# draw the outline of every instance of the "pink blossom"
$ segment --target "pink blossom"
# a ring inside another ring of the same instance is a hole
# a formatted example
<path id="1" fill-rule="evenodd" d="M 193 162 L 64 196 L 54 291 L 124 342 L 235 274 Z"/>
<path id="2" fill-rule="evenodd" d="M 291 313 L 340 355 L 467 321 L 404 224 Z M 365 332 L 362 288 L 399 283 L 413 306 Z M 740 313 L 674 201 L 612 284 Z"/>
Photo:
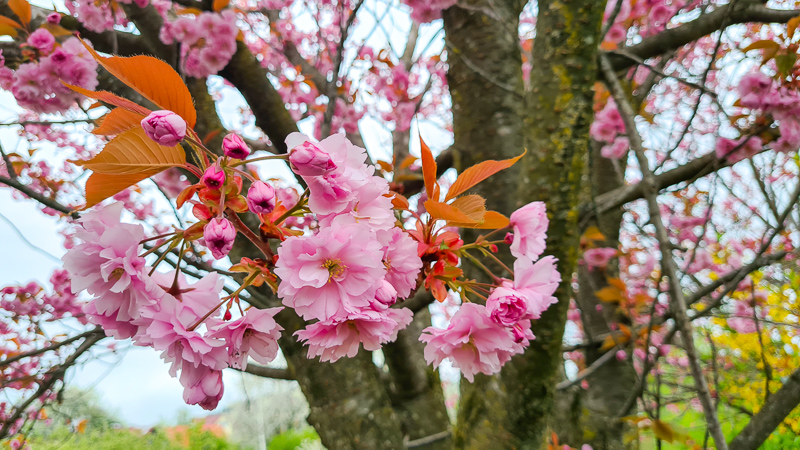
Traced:
<path id="1" fill-rule="evenodd" d="M 718 138 L 715 149 L 717 157 L 721 159 L 726 157 L 732 164 L 751 157 L 757 154 L 761 151 L 763 145 L 760 137 L 744 137 L 736 141 L 722 137 Z"/>
<path id="2" fill-rule="evenodd" d="M 754 318 L 754 311 L 752 307 L 745 302 L 741 301 L 736 301 L 734 307 L 733 315 L 727 319 L 728 326 L 735 331 L 742 334 L 753 333 L 757 331 L 757 327 Z"/>
<path id="3" fill-rule="evenodd" d="M 39 28 L 30 35 L 27 40 L 28 45 L 38 50 L 41 54 L 45 55 L 50 54 L 55 44 L 55 38 L 47 29 Z"/>
<path id="4" fill-rule="evenodd" d="M 546 243 L 545 241 L 547 229 L 549 222 L 545 210 L 545 204 L 542 202 L 532 202 L 513 212 L 510 217 L 510 223 L 513 228 L 513 241 L 510 247 L 511 254 L 518 258 L 525 257 L 532 259 L 536 259 L 544 251 Z"/>
<path id="5" fill-rule="evenodd" d="M 201 178 L 201 182 L 206 186 L 212 189 L 218 190 L 224 185 L 225 181 L 225 173 L 223 169 L 217 164 L 211 164 L 205 171 Z"/>
<path id="6" fill-rule="evenodd" d="M 429 327 L 423 330 L 420 341 L 427 343 L 423 352 L 427 363 L 438 367 L 445 358 L 450 358 L 454 367 L 459 368 L 465 377 L 472 383 L 475 374 L 479 372 L 489 375 L 498 373 L 502 367 L 513 355 L 522 353 L 527 345 L 526 341 L 518 343 L 508 329 L 494 322 L 489 316 L 484 306 L 472 303 L 461 304 L 446 330 Z M 523 321 L 523 329 L 526 339 L 531 341 L 534 337 L 530 329 L 530 321 Z"/>
<path id="7" fill-rule="evenodd" d="M 209 411 L 215 409 L 220 401 L 224 391 L 224 386 L 222 380 L 222 372 L 219 370 L 214 370 L 204 366 L 185 366 L 182 370 L 179 379 L 182 386 L 184 386 L 183 398 L 186 403 L 192 405 L 196 404 Z"/>
<path id="8" fill-rule="evenodd" d="M 241 137 L 234 133 L 230 133 L 223 138 L 222 148 L 225 155 L 231 158 L 243 160 L 250 154 L 250 149 Z"/>
<path id="9" fill-rule="evenodd" d="M 534 263 L 528 258 L 518 258 L 514 264 L 515 277 L 513 283 L 514 288 L 525 296 L 528 304 L 528 314 L 527 318 L 538 319 L 547 308 L 558 301 L 553 295 L 561 281 L 561 277 L 556 268 L 556 259 L 551 256 L 547 256 Z"/>
<path id="10" fill-rule="evenodd" d="M 493 321 L 501 325 L 507 327 L 511 327 L 521 320 L 527 315 L 528 307 L 525 296 L 513 289 L 501 286 L 495 289 L 487 299 L 486 304 L 486 309 Z"/>
<path id="11" fill-rule="evenodd" d="M 739 103 L 746 108 L 759 109 L 765 106 L 765 100 L 773 89 L 773 82 L 772 78 L 757 70 L 743 76 L 740 81 L 737 88 L 740 98 Z"/>
<path id="12" fill-rule="evenodd" d="M 398 331 L 407 327 L 413 318 L 413 313 L 407 308 L 400 309 L 390 309 L 380 312 L 368 309 L 346 315 L 314 323 L 295 333 L 300 341 L 305 342 L 309 347 L 307 355 L 309 359 L 320 356 L 320 360 L 334 362 L 344 356 L 353 358 L 357 353 L 361 343 L 366 351 L 374 351 L 380 349 L 382 344 L 396 340 Z"/>
<path id="13" fill-rule="evenodd" d="M 228 366 L 228 353 L 225 349 L 225 341 L 202 335 L 195 327 L 205 314 L 199 314 L 191 307 L 191 303 L 185 304 L 172 295 L 164 295 L 158 306 L 158 310 L 153 310 L 148 313 L 152 321 L 146 330 L 140 344 L 150 344 L 157 350 L 162 351 L 162 359 L 171 364 L 170 373 L 174 377 L 178 370 L 184 370 L 188 367 L 196 367 L 204 366 L 216 370 L 221 370 Z M 219 300 L 218 291 L 191 291 L 191 295 L 199 297 L 198 304 L 210 299 Z M 185 293 L 181 297 L 185 300 Z"/>
<path id="14" fill-rule="evenodd" d="M 399 298 L 407 298 L 417 286 L 417 279 L 423 264 L 417 252 L 417 242 L 406 233 L 398 228 L 393 228 L 387 231 L 380 231 L 378 238 L 384 246 L 383 253 L 383 263 L 387 268 L 386 279 L 396 290 Z"/>
<path id="15" fill-rule="evenodd" d="M 151 113 L 141 121 L 141 125 L 148 137 L 159 144 L 171 147 L 177 145 L 186 136 L 186 123 L 183 118 L 171 111 L 165 110 L 158 110 Z"/>
<path id="16" fill-rule="evenodd" d="M 596 248 L 592 249 L 587 249 L 584 253 L 583 259 L 588 266 L 592 268 L 602 268 L 607 266 L 610 260 L 616 256 L 618 252 L 616 248 Z"/>
<path id="17" fill-rule="evenodd" d="M 251 212 L 258 214 L 267 214 L 273 211 L 276 205 L 276 193 L 274 188 L 270 185 L 261 181 L 255 181 L 248 190 L 247 201 L 248 206 Z"/>
<path id="18" fill-rule="evenodd" d="M 614 139 L 613 143 L 603 146 L 601 150 L 601 155 L 606 158 L 613 159 L 619 159 L 624 157 L 627 153 L 630 147 L 629 141 L 627 137 L 623 136 L 619 136 Z"/>
<path id="19" fill-rule="evenodd" d="M 224 257 L 229 253 L 233 246 L 236 235 L 236 231 L 231 222 L 224 218 L 217 217 L 212 219 L 204 226 L 204 238 L 206 247 L 211 251 L 212 255 L 215 259 L 220 259 Z"/>
<path id="20" fill-rule="evenodd" d="M 612 42 L 619 43 L 625 40 L 627 36 L 627 28 L 619 24 L 614 24 L 608 31 L 606 35 L 606 40 Z"/>
<path id="21" fill-rule="evenodd" d="M 156 302 L 163 294 L 145 272 L 145 259 L 138 256 L 142 249 L 140 242 L 145 235 L 141 225 L 122 224 L 118 221 L 123 205 L 116 203 L 101 209 L 87 213 L 80 220 L 80 224 L 84 227 L 75 233 L 75 237 L 84 242 L 69 249 L 62 259 L 71 279 L 71 288 L 75 294 L 85 289 L 96 298 L 85 306 L 84 311 L 93 323 L 103 326 L 110 335 L 122 339 L 130 337 L 137 331 L 138 327 L 130 323 L 139 318 L 141 309 Z"/>
<path id="22" fill-rule="evenodd" d="M 386 272 L 382 259 L 381 244 L 373 238 L 374 234 L 366 225 L 357 223 L 342 225 L 335 223 L 330 227 L 322 228 L 316 236 L 296 236 L 286 239 L 278 250 L 279 258 L 274 271 L 281 279 L 278 289 L 278 293 L 285 305 L 294 308 L 299 315 L 306 319 L 328 320 L 335 315 L 345 316 L 369 305 Z"/>
<path id="23" fill-rule="evenodd" d="M 278 350 L 278 341 L 282 327 L 275 322 L 274 316 L 284 308 L 259 309 L 251 308 L 240 318 L 230 322 L 223 322 L 211 329 L 208 336 L 220 339 L 228 344 L 229 366 L 243 371 L 247 366 L 248 355 L 261 364 L 267 364 L 276 358 Z"/>
<path id="24" fill-rule="evenodd" d="M 776 151 L 786 153 L 796 151 L 800 146 L 800 122 L 794 119 L 789 118 L 781 121 L 779 125 L 780 137 L 773 145 L 773 147 Z"/>
<path id="25" fill-rule="evenodd" d="M 53 13 L 48 14 L 46 18 L 46 20 L 49 24 L 53 25 L 57 25 L 60 23 L 61 19 L 61 14 L 60 14 L 56 12 L 51 12 Z"/>
<path id="26" fill-rule="evenodd" d="M 364 149 L 356 146 L 349 142 L 344 135 L 336 134 L 321 141 L 315 145 L 330 156 L 335 168 L 323 175 L 302 177 L 308 184 L 310 192 L 309 205 L 311 211 L 320 216 L 336 215 L 353 211 L 359 200 L 358 196 L 359 190 L 369 183 L 378 181 L 372 176 L 375 168 L 364 165 L 367 156 Z M 309 139 L 299 133 L 292 133 L 287 137 L 286 142 L 288 148 L 296 148 L 306 143 Z"/>

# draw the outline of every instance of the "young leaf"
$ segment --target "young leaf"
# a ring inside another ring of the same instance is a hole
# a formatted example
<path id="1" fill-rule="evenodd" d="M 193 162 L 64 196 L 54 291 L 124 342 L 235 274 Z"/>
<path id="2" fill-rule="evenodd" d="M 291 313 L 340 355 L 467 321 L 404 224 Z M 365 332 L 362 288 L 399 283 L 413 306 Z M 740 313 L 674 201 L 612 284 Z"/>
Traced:
<path id="1" fill-rule="evenodd" d="M 425 188 L 429 199 L 436 201 L 439 201 L 439 186 L 436 181 L 437 175 L 437 164 L 429 148 L 420 135 L 422 170 Z"/>
<path id="2" fill-rule="evenodd" d="M 135 103 L 127 99 L 118 96 L 112 93 L 105 91 L 91 91 L 77 86 L 71 85 L 62 81 L 62 84 L 74 91 L 87 97 L 102 101 L 111 105 L 116 106 L 141 115 L 146 116 L 150 114 L 150 110 Z"/>
<path id="3" fill-rule="evenodd" d="M 214 12 L 219 12 L 227 7 L 230 2 L 230 0 L 214 0 L 213 3 L 212 8 Z"/>
<path id="4" fill-rule="evenodd" d="M 481 222 L 471 228 L 488 229 L 499 229 L 504 228 L 508 226 L 510 221 L 507 217 L 500 213 L 495 211 L 486 211 Z"/>
<path id="5" fill-rule="evenodd" d="M 17 29 L 21 29 L 24 28 L 23 26 L 14 20 L 10 18 L 4 16 L 0 16 L 0 25 L 6 25 L 11 28 Z"/>
<path id="6" fill-rule="evenodd" d="M 130 129 L 120 134 L 109 142 L 101 152 L 89 161 L 79 163 L 84 167 L 96 173 L 119 175 L 127 175 L 154 171 L 159 172 L 168 168 L 185 165 L 185 152 L 180 146 L 168 147 L 158 144 L 147 136 L 142 127 Z"/>
<path id="7" fill-rule="evenodd" d="M 473 222 L 478 223 L 482 221 L 486 211 L 484 198 L 478 195 L 468 195 L 455 200 L 451 205 L 469 217 Z"/>
<path id="8" fill-rule="evenodd" d="M 142 120 L 145 116 L 119 107 L 112 110 L 102 118 L 100 125 L 91 132 L 97 135 L 116 135 L 124 132 L 132 128 L 140 126 Z"/>
<path id="9" fill-rule="evenodd" d="M 9 36 L 13 38 L 17 37 L 18 35 L 17 29 L 9 25 L 4 23 L 0 23 L 0 36 Z"/>
<path id="10" fill-rule="evenodd" d="M 409 203 L 406 197 L 398 193 L 392 192 L 391 200 L 392 200 L 393 209 L 405 210 L 409 210 Z"/>
<path id="11" fill-rule="evenodd" d="M 129 57 L 103 57 L 84 42 L 84 45 L 97 61 L 102 66 L 113 75 L 162 109 L 173 111 L 186 121 L 188 127 L 193 128 L 196 122 L 196 111 L 189 91 L 178 73 L 167 63 L 157 58 L 141 55 Z"/>
<path id="12" fill-rule="evenodd" d="M 467 169 L 459 175 L 457 179 L 448 191 L 445 201 L 449 200 L 464 192 L 487 178 L 500 171 L 510 167 L 526 154 L 526 149 L 522 154 L 514 158 L 498 161 L 492 160 L 484 161 Z"/>
<path id="13" fill-rule="evenodd" d="M 30 23 L 32 16 L 30 3 L 26 0 L 8 0 L 8 7 L 15 13 L 24 26 Z"/>
<path id="14" fill-rule="evenodd" d="M 477 221 L 475 221 L 455 207 L 448 204 L 429 199 L 423 204 L 433 220 L 445 220 L 449 225 L 467 227 L 473 225 L 477 225 Z"/>

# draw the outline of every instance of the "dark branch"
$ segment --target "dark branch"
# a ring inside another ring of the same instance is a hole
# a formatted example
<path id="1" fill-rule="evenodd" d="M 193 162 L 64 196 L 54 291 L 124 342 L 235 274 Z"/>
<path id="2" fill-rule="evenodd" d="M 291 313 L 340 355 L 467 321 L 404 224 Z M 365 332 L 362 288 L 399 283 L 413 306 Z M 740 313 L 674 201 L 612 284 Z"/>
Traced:
<path id="1" fill-rule="evenodd" d="M 273 368 L 249 363 L 244 371 L 244 372 L 261 377 L 268 378 L 293 381 L 295 378 L 288 369 Z"/>
<path id="2" fill-rule="evenodd" d="M 658 56 L 668 51 L 678 49 L 718 30 L 724 26 L 747 23 L 785 23 L 800 14 L 800 10 L 779 10 L 768 8 L 759 2 L 738 2 L 734 1 L 707 14 L 702 15 L 695 20 L 644 39 L 637 44 L 621 49 L 625 52 L 636 56 L 644 60 Z M 608 58 L 615 71 L 627 69 L 637 63 L 626 57 L 609 53 Z"/>

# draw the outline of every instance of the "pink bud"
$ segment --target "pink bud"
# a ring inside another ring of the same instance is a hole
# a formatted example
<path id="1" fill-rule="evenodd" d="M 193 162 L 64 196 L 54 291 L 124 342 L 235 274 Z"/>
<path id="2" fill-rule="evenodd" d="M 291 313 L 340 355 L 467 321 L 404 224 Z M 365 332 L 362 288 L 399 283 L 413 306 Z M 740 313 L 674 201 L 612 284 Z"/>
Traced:
<path id="1" fill-rule="evenodd" d="M 377 308 L 383 310 L 396 303 L 397 299 L 397 292 L 395 288 L 387 281 L 383 280 L 380 287 L 378 289 L 375 294 L 375 298 L 376 302 L 372 304 Z"/>
<path id="2" fill-rule="evenodd" d="M 255 181 L 248 190 L 247 201 L 250 211 L 257 214 L 267 214 L 273 211 L 276 205 L 276 194 L 274 188 L 270 185 L 261 181 Z"/>
<path id="3" fill-rule="evenodd" d="M 154 111 L 140 122 L 148 137 L 159 144 L 172 147 L 176 145 L 186 136 L 186 121 L 172 111 L 164 110 Z"/>
<path id="4" fill-rule="evenodd" d="M 514 237 L 513 233 L 509 232 L 505 235 L 504 240 L 504 242 L 509 245 L 511 245 L 513 242 L 513 237 Z"/>
<path id="5" fill-rule="evenodd" d="M 616 359 L 619 361 L 625 361 L 625 360 L 627 357 L 627 353 L 623 350 L 618 350 L 615 355 Z"/>
<path id="6" fill-rule="evenodd" d="M 233 245 L 236 235 L 236 231 L 230 221 L 223 218 L 213 218 L 204 228 L 204 237 L 206 247 L 211 251 L 212 255 L 215 259 L 220 259 L 226 256 L 230 251 Z"/>
<path id="7" fill-rule="evenodd" d="M 222 147 L 225 155 L 231 158 L 243 160 L 250 154 L 250 150 L 241 137 L 233 133 L 229 133 L 223 140 Z"/>
<path id="8" fill-rule="evenodd" d="M 294 172 L 302 176 L 318 176 L 326 174 L 337 167 L 335 163 L 331 160 L 330 155 L 310 142 L 307 141 L 302 144 L 294 148 L 290 153 L 289 160 L 293 168 Z"/>
<path id="9" fill-rule="evenodd" d="M 46 18 L 47 22 L 53 25 L 57 25 L 59 24 L 61 20 L 61 16 L 60 14 L 56 12 L 51 12 L 53 13 L 48 14 Z"/>
<path id="10" fill-rule="evenodd" d="M 220 189 L 224 185 L 225 181 L 225 172 L 216 164 L 210 165 L 201 178 L 201 182 L 211 189 Z"/>

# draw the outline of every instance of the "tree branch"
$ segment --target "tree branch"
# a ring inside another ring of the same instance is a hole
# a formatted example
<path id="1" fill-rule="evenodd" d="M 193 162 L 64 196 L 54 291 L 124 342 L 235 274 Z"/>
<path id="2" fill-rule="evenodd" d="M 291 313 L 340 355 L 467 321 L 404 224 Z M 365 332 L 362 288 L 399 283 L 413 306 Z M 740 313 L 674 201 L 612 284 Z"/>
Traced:
<path id="1" fill-rule="evenodd" d="M 760 2 L 745 1 L 739 2 L 734 1 L 692 21 L 644 39 L 640 42 L 629 47 L 622 47 L 622 51 L 634 55 L 643 60 L 657 56 L 669 51 L 678 49 L 702 37 L 715 32 L 725 25 L 730 25 L 746 23 L 785 23 L 794 17 L 800 16 L 800 10 L 780 10 L 768 8 Z M 637 63 L 624 56 L 605 53 L 614 71 L 624 70 Z"/>
<path id="2" fill-rule="evenodd" d="M 255 364 L 249 363 L 244 371 L 244 372 L 261 377 L 274 379 L 295 381 L 295 378 L 288 369 L 272 368 Z"/>
<path id="3" fill-rule="evenodd" d="M 790 375 L 788 379 L 779 390 L 769 397 L 760 410 L 749 422 L 745 427 L 730 443 L 730 448 L 741 450 L 757 450 L 771 434 L 800 403 L 800 368 Z"/>

